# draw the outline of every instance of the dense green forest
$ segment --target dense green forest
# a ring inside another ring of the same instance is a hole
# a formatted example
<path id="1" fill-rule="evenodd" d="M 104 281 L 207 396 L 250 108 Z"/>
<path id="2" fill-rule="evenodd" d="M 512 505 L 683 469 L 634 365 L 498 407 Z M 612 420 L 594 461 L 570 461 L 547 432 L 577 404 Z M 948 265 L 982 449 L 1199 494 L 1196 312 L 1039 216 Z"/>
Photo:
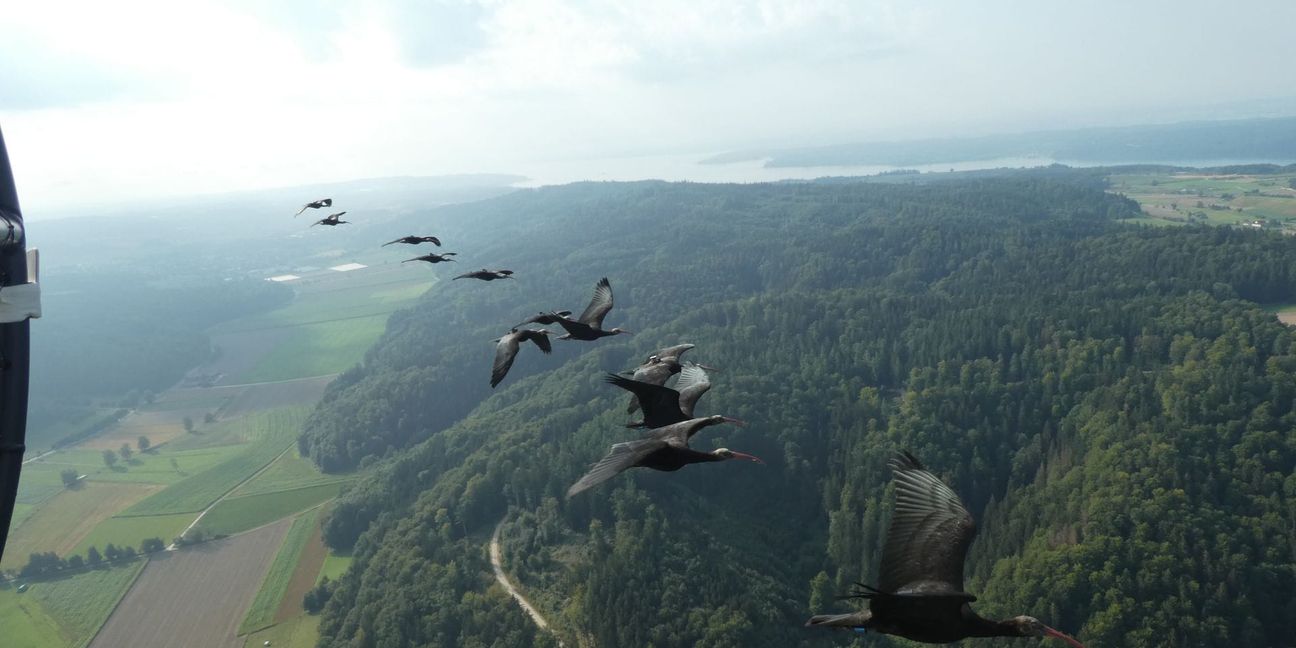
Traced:
<path id="1" fill-rule="evenodd" d="M 393 316 L 387 333 L 359 366 L 336 380 L 300 438 L 301 449 L 329 471 L 378 464 L 337 505 L 324 530 L 330 546 L 355 550 L 352 569 L 326 587 L 321 646 L 553 646 L 492 583 L 485 542 L 502 518 L 505 567 L 539 605 L 566 646 L 825 646 L 851 643 L 851 636 L 801 628 L 809 613 L 850 608 L 832 598 L 857 580 L 874 581 L 889 509 L 889 456 L 907 447 L 961 494 L 981 527 L 968 559 L 968 586 L 986 617 L 1030 614 L 1095 646 L 1276 646 L 1289 644 L 1296 601 L 1296 336 L 1256 303 L 1296 302 L 1296 241 L 1273 234 L 1218 228 L 1141 229 L 1115 222 L 1138 213 L 1137 204 L 1104 192 L 1100 176 L 1054 171 L 929 184 L 791 183 L 774 185 L 586 184 L 519 192 L 484 202 L 438 209 L 415 221 L 441 236 L 469 267 L 511 267 L 517 282 L 442 282 L 415 308 Z M 694 342 L 694 359 L 723 368 L 698 410 L 746 419 L 750 426 L 710 428 L 693 441 L 702 450 L 723 445 L 762 456 L 769 464 L 721 463 L 666 474 L 638 469 L 568 501 L 562 494 L 609 445 L 627 438 L 624 394 L 601 382 L 602 371 L 628 369 L 654 348 Z M 498 391 L 487 387 L 494 337 L 537 310 L 583 307 L 595 280 L 609 276 L 618 300 L 607 322 L 637 333 L 594 343 L 556 342 L 552 357 L 525 350 Z M 875 635 L 874 645 L 909 645 Z"/>

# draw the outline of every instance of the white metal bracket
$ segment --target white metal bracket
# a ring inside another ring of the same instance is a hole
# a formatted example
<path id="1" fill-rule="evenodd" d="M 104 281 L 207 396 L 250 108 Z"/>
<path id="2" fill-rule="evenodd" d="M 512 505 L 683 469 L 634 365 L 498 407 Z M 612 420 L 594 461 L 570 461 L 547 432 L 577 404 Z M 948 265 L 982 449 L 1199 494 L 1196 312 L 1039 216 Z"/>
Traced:
<path id="1" fill-rule="evenodd" d="M 30 248 L 26 252 L 27 274 L 29 279 L 27 283 L 0 287 L 0 323 L 14 323 L 41 317 L 41 299 L 39 282 L 39 250 Z"/>

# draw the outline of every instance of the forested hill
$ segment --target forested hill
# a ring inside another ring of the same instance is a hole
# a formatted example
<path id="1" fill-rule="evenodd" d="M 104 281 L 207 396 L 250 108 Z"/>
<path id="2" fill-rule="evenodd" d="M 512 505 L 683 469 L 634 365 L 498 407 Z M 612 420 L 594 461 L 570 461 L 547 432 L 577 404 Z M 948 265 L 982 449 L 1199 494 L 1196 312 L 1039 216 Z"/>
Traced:
<path id="1" fill-rule="evenodd" d="M 873 583 L 889 508 L 887 457 L 908 447 L 962 495 L 982 529 L 968 563 L 969 586 L 985 616 L 1031 614 L 1096 646 L 1285 646 L 1296 614 L 1296 337 L 1254 302 L 1296 302 L 1296 242 L 1275 235 L 1218 228 L 1136 229 L 1113 221 L 1137 213 L 1137 205 L 1103 192 L 1091 175 L 1027 176 L 921 186 L 836 183 L 736 186 L 649 183 L 577 185 L 525 192 L 434 212 L 424 220 L 470 268 L 503 266 L 518 271 L 518 282 L 437 284 L 418 307 L 394 319 L 361 368 L 341 377 L 312 417 L 300 445 L 329 470 L 386 459 L 339 502 L 325 530 L 330 545 L 355 548 L 354 566 L 332 589 L 322 625 L 322 645 L 552 646 L 490 582 L 484 541 L 504 515 L 505 562 L 569 646 L 825 646 L 849 643 L 853 635 L 806 631 L 801 624 L 810 613 L 850 607 L 831 598 L 857 579 Z M 710 428 L 693 441 L 701 449 L 725 446 L 759 455 L 769 464 L 721 463 L 666 474 L 638 469 L 568 501 L 562 494 L 611 443 L 627 439 L 624 396 L 601 382 L 602 371 L 628 369 L 653 348 L 681 342 L 698 344 L 693 359 L 722 368 L 698 411 L 745 418 L 748 428 Z M 497 393 L 487 387 L 494 337 L 541 308 L 582 308 L 596 279 L 607 275 L 618 297 L 607 323 L 638 333 L 593 343 L 558 342 L 551 358 L 526 349 Z M 876 646 L 905 643 L 873 635 Z"/>

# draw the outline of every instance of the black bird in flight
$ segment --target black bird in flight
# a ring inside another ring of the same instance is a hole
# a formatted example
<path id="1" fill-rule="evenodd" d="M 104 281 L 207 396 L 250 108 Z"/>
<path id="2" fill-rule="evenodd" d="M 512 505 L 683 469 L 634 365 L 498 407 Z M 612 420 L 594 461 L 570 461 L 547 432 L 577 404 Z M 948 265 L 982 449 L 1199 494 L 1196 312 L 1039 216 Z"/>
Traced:
<path id="1" fill-rule="evenodd" d="M 325 207 L 331 207 L 333 202 L 331 198 L 325 198 L 306 203 L 301 208 L 294 216 L 295 218 L 307 209 L 317 209 Z"/>
<path id="2" fill-rule="evenodd" d="M 416 245 L 427 242 L 433 243 L 437 247 L 441 247 L 441 242 L 436 236 L 423 236 L 409 235 L 383 244 L 382 247 L 398 243 Z"/>
<path id="3" fill-rule="evenodd" d="M 566 493 L 570 497 L 604 482 L 632 467 L 643 467 L 661 471 L 676 471 L 686 465 L 694 463 L 723 461 L 738 458 L 764 464 L 756 456 L 722 448 L 707 453 L 691 449 L 688 444 L 691 437 L 702 428 L 727 422 L 742 425 L 742 421 L 717 415 L 707 417 L 695 418 L 652 430 L 637 440 L 614 444 L 607 456 L 598 462 L 576 483 Z"/>
<path id="4" fill-rule="evenodd" d="M 551 325 L 556 323 L 561 319 L 570 315 L 571 311 L 564 310 L 551 313 L 542 312 L 528 318 L 513 328 L 520 328 L 529 324 Z"/>
<path id="5" fill-rule="evenodd" d="M 631 392 L 642 406 L 644 413 L 644 420 L 628 423 L 626 427 L 638 427 L 659 428 L 693 418 L 696 403 L 711 387 L 709 376 L 701 365 L 689 362 L 682 370 L 674 388 L 643 382 L 615 374 L 608 373 L 604 381 Z"/>
<path id="6" fill-rule="evenodd" d="M 431 253 L 402 261 L 404 263 L 415 261 L 424 261 L 433 264 L 444 262 L 455 262 L 456 260 L 448 257 L 457 255 L 453 252 L 446 252 L 441 254 Z"/>
<path id="7" fill-rule="evenodd" d="M 606 331 L 602 327 L 604 318 L 613 307 L 613 294 L 608 278 L 604 277 L 596 286 L 592 300 L 579 318 L 573 320 L 568 317 L 557 317 L 557 322 L 567 333 L 557 339 L 592 341 L 604 337 L 620 334 L 630 334 L 630 332 L 617 327 Z M 550 314 L 557 316 L 556 312 Z"/>
<path id="8" fill-rule="evenodd" d="M 679 358 L 682 354 L 694 348 L 694 344 L 682 344 L 662 349 L 649 356 L 647 360 L 632 372 L 622 372 L 631 374 L 634 380 L 654 385 L 663 386 L 674 375 L 680 373 L 684 365 L 680 363 Z M 627 413 L 632 413 L 638 410 L 640 406 L 637 396 L 632 396 L 627 407 Z M 719 371 L 713 367 L 700 365 L 704 370 Z"/>
<path id="9" fill-rule="evenodd" d="M 479 279 L 485 281 L 492 281 L 498 279 L 502 279 L 513 278 L 513 271 L 509 270 L 493 270 L 484 269 L 467 273 L 454 277 L 453 280 L 468 278 Z"/>
<path id="10" fill-rule="evenodd" d="M 350 222 L 348 221 L 339 220 L 341 216 L 347 213 L 346 211 L 341 211 L 330 215 L 312 224 L 312 227 L 316 225 L 336 226 L 342 224 L 346 224 Z"/>
<path id="11" fill-rule="evenodd" d="M 880 582 L 876 588 L 860 584 L 858 591 L 847 597 L 869 600 L 869 609 L 847 614 L 814 616 L 805 625 L 875 631 L 925 643 L 951 643 L 970 637 L 1051 637 L 1061 639 L 1075 648 L 1085 648 L 1079 641 L 1028 616 L 1019 616 L 1001 621 L 985 619 L 974 612 L 969 604 L 977 598 L 963 591 L 963 568 L 967 551 L 976 533 L 976 524 L 955 493 L 922 465 L 912 454 L 905 452 L 889 461 L 895 480 L 895 506 L 882 555 Z"/>
<path id="12" fill-rule="evenodd" d="M 551 343 L 548 337 L 549 331 L 542 329 L 519 330 L 515 328 L 509 333 L 496 340 L 497 344 L 495 357 L 492 370 L 491 384 L 492 388 L 496 387 L 505 377 L 510 369 L 520 349 L 521 343 L 528 340 L 532 342 L 543 352 L 547 354 L 552 351 Z"/>

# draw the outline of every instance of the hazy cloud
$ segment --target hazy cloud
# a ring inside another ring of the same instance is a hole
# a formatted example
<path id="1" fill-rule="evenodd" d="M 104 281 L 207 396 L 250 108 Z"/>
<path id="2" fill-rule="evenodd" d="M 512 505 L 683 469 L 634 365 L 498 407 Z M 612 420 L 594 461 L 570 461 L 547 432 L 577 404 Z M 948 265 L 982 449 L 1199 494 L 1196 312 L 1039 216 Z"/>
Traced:
<path id="1" fill-rule="evenodd" d="M 706 152 L 759 145 L 796 145 L 1210 117 L 1219 105 L 1291 96 L 1296 85 L 1296 41 L 1287 33 L 1296 21 L 1296 3 L 1279 0 L 1066 3 L 867 0 L 598 2 L 594 0 L 385 0 L 381 1 L 127 0 L 113 2 L 11 2 L 0 22 L 0 117 L 28 203 L 275 185 L 377 175 L 520 170 L 543 162 L 650 152 Z"/>

